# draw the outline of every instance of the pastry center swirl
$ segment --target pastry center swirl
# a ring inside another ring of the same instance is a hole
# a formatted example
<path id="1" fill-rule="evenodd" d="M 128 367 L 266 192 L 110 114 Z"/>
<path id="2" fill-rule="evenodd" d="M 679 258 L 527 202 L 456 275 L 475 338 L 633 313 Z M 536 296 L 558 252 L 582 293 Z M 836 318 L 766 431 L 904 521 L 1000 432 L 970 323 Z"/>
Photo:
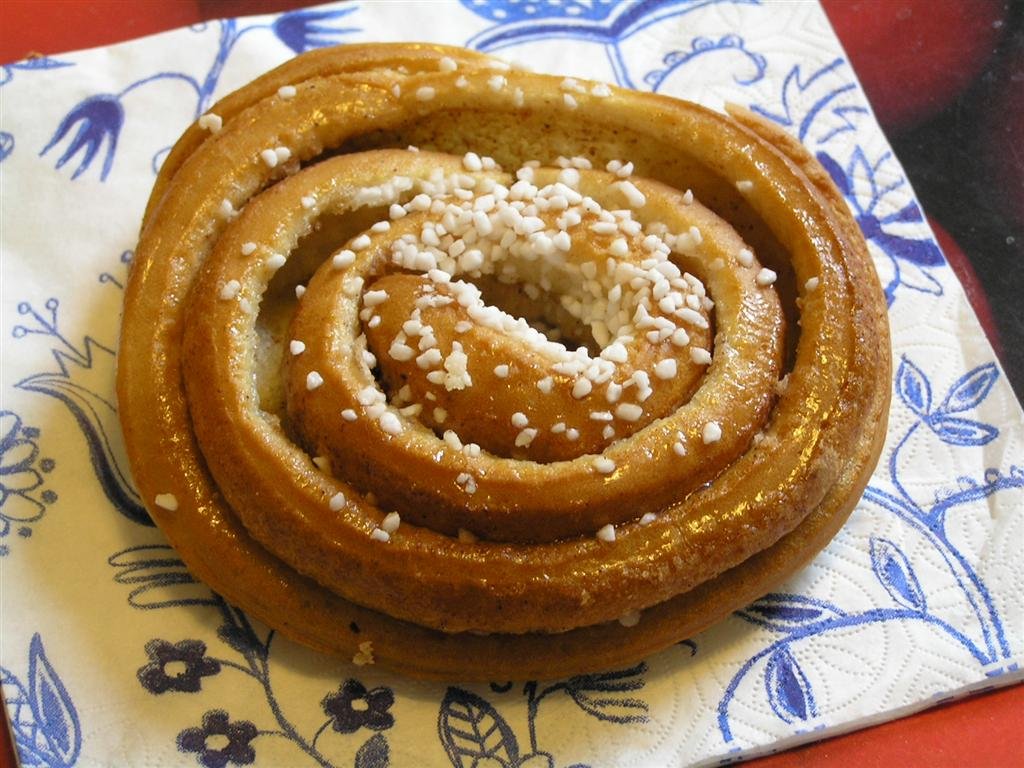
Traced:
<path id="1" fill-rule="evenodd" d="M 356 193 L 337 210 L 379 210 L 381 216 L 334 248 L 304 286 L 288 331 L 287 418 L 300 443 L 326 472 L 340 468 L 355 489 L 405 519 L 446 534 L 519 542 L 589 535 L 601 527 L 638 518 L 706 482 L 745 451 L 767 417 L 779 374 L 783 321 L 774 290 L 736 232 L 686 193 L 631 175 L 630 164 L 617 161 L 595 170 L 585 158 L 559 159 L 560 167 L 531 162 L 507 174 L 488 157 L 389 150 L 364 153 L 369 161 L 398 169 L 386 178 L 361 179 Z M 670 465 L 671 488 L 648 478 L 658 463 Z"/>

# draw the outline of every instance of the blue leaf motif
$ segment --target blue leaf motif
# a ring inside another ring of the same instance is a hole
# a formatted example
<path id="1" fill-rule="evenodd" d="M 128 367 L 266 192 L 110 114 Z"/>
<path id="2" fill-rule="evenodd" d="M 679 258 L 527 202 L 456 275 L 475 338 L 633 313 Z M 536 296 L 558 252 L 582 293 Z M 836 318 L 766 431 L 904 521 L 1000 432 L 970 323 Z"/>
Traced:
<path id="1" fill-rule="evenodd" d="M 347 15 L 358 9 L 353 7 L 344 9 L 328 10 L 301 10 L 289 12 L 281 15 L 272 23 L 272 28 L 277 37 L 295 53 L 299 54 L 314 49 L 341 43 L 343 34 L 359 31 L 356 27 L 335 27 L 330 23 Z"/>
<path id="2" fill-rule="evenodd" d="M 898 369 L 896 379 L 896 389 L 901 399 L 914 413 L 923 418 L 927 418 L 931 405 L 932 394 L 928 380 L 922 371 L 907 358 L 903 356 Z"/>
<path id="3" fill-rule="evenodd" d="M 928 425 L 937 436 L 945 443 L 963 447 L 984 445 L 995 439 L 999 434 L 999 429 L 991 425 L 967 419 L 937 414 L 928 419 Z"/>
<path id="4" fill-rule="evenodd" d="M 33 70 L 44 70 L 65 67 L 74 65 L 70 62 L 64 62 L 44 56 L 36 56 L 38 57 L 27 59 L 22 61 L 4 65 L 0 65 L 0 87 L 11 81 L 16 70 L 30 71 Z"/>
<path id="5" fill-rule="evenodd" d="M 902 288 L 934 296 L 943 296 L 943 288 L 941 282 L 925 269 L 912 262 L 892 258 L 895 274 L 885 290 L 888 302 L 890 307 L 895 299 L 894 293 L 897 288 Z"/>
<path id="6" fill-rule="evenodd" d="M 5 131 L 0 131 L 0 163 L 4 160 L 13 152 L 15 144 L 14 136 L 10 133 Z"/>
<path id="7" fill-rule="evenodd" d="M 515 736 L 509 725 L 490 703 L 474 693 L 455 687 L 449 687 L 441 704 L 438 717 L 438 731 L 443 746 L 454 768 L 471 768 L 484 758 L 492 758 L 505 768 L 514 766 L 519 757 L 519 747 Z"/>
<path id="8" fill-rule="evenodd" d="M 912 239 L 886 233 L 881 228 L 881 222 L 872 216 L 860 216 L 857 220 L 866 237 L 870 239 L 891 256 L 922 266 L 942 266 L 945 262 L 941 251 L 935 243 L 930 240 Z"/>
<path id="9" fill-rule="evenodd" d="M 846 198 L 852 196 L 852 188 L 848 176 L 838 162 L 825 152 L 819 151 L 816 156 L 819 161 L 829 174 L 833 181 Z"/>
<path id="10" fill-rule="evenodd" d="M 736 613 L 743 619 L 771 630 L 782 632 L 791 632 L 818 622 L 842 617 L 845 613 L 832 605 L 797 594 L 769 594 Z"/>
<path id="11" fill-rule="evenodd" d="M 873 571 L 886 590 L 897 603 L 914 611 L 925 612 L 927 607 L 924 593 L 909 561 L 900 548 L 890 540 L 873 537 L 870 541 L 870 556 Z"/>
<path id="12" fill-rule="evenodd" d="M 264 641 L 258 637 L 249 619 L 244 612 L 236 608 L 223 604 L 219 606 L 224 617 L 224 622 L 217 630 L 218 637 L 245 657 L 252 659 L 264 660 L 268 658 L 270 638 L 273 633 Z"/>
<path id="13" fill-rule="evenodd" d="M 999 371 L 994 363 L 987 363 L 972 370 L 965 374 L 953 384 L 937 411 L 939 413 L 957 413 L 975 408 L 986 398 L 999 376 Z"/>
<path id="14" fill-rule="evenodd" d="M 37 56 L 9 65 L 12 69 L 30 70 L 40 70 L 53 69 L 73 66 L 73 62 L 66 62 L 45 56 Z"/>
<path id="15" fill-rule="evenodd" d="M 901 209 L 895 213 L 888 215 L 883 219 L 883 223 L 891 223 L 895 222 L 908 223 L 916 223 L 924 221 L 923 215 L 919 206 L 913 202 L 910 202 Z"/>
<path id="16" fill-rule="evenodd" d="M 15 339 L 31 335 L 49 337 L 53 356 L 59 370 L 32 375 L 14 384 L 21 389 L 42 393 L 62 401 L 72 412 L 87 441 L 92 464 L 104 491 L 117 510 L 135 522 L 149 526 L 153 524 L 132 485 L 125 462 L 115 402 L 109 393 L 114 374 L 115 351 L 86 335 L 81 345 L 75 345 L 58 328 L 59 300 L 52 298 L 45 303 L 46 311 L 40 311 L 27 302 L 18 303 L 18 312 L 27 320 L 11 329 Z"/>
<path id="17" fill-rule="evenodd" d="M 513 768 L 555 768 L 555 764 L 553 756 L 549 753 L 545 752 L 535 752 L 527 755 L 523 755 Z M 583 764 L 575 764 L 575 766 L 569 766 L 566 768 L 590 768 Z"/>
<path id="18" fill-rule="evenodd" d="M 791 68 L 783 81 L 779 102 L 773 105 L 752 104 L 750 109 L 786 128 L 793 129 L 798 139 L 807 146 L 826 146 L 835 136 L 856 130 L 860 116 L 867 114 L 862 95 L 849 73 L 845 59 L 837 58 L 808 73 L 798 64 Z M 843 187 L 843 182 L 836 178 L 836 183 Z M 831 173 L 836 169 L 828 166 Z"/>
<path id="19" fill-rule="evenodd" d="M 116 552 L 108 558 L 108 564 L 115 569 L 114 582 L 131 587 L 128 599 L 129 606 L 141 609 L 150 609 L 198 605 L 215 606 L 219 603 L 207 587 L 194 579 L 182 562 L 168 545 L 141 545 Z"/>
<path id="20" fill-rule="evenodd" d="M 69 375 L 62 373 L 42 373 L 33 375 L 17 383 L 18 388 L 48 395 L 64 403 L 72 413 L 86 440 L 92 465 L 103 490 L 118 511 L 133 522 L 152 527 L 153 523 L 132 486 L 117 442 L 120 438 L 115 407 L 105 397 L 82 383 L 81 379 L 89 375 L 88 369 L 77 368 Z M 105 348 L 95 344 L 94 348 L 105 353 L 92 375 L 97 376 L 113 364 L 113 355 Z"/>
<path id="21" fill-rule="evenodd" d="M 384 736 L 380 732 L 369 739 L 361 746 L 356 754 L 354 764 L 354 768 L 387 768 L 390 764 L 390 756 L 388 744 Z"/>
<path id="22" fill-rule="evenodd" d="M 627 723 L 646 722 L 648 709 L 646 702 L 638 698 L 625 695 L 627 692 L 640 690 L 646 684 L 643 676 L 647 671 L 647 665 L 642 662 L 632 667 L 621 670 L 571 677 L 565 684 L 565 690 L 573 700 L 584 712 L 606 722 Z"/>
<path id="23" fill-rule="evenodd" d="M 812 689 L 806 676 L 795 659 L 786 646 L 780 646 L 768 659 L 765 672 L 765 684 L 767 697 L 773 710 L 780 719 L 787 723 L 798 721 L 805 721 L 818 715 Z"/>
<path id="24" fill-rule="evenodd" d="M 44 738 L 40 735 L 25 687 L 13 672 L 0 665 L 0 687 L 2 687 L 2 698 L 7 707 L 8 719 L 21 765 L 43 765 L 48 759 L 47 745 Z"/>
<path id="25" fill-rule="evenodd" d="M 81 734 L 77 713 L 69 695 L 60 678 L 46 657 L 40 636 L 37 632 L 33 637 L 30 646 L 28 682 L 31 708 L 38 726 L 43 733 L 52 752 L 64 765 L 72 765 L 77 758 L 81 747 Z"/>

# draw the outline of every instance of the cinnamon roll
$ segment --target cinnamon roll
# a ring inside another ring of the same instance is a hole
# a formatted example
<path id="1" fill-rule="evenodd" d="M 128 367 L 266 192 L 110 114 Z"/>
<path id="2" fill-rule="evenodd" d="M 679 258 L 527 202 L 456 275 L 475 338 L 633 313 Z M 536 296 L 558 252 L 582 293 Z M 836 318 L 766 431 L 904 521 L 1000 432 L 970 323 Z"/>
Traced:
<path id="1" fill-rule="evenodd" d="M 885 303 L 862 237 L 826 173 L 797 142 L 743 109 L 720 115 L 693 104 L 589 82 L 525 73 L 469 51 L 430 45 L 367 45 L 301 55 L 222 100 L 182 136 L 162 169 L 149 203 L 127 292 L 118 373 L 120 412 L 135 480 L 153 516 L 194 573 L 227 598 L 302 644 L 424 677 L 503 679 L 575 674 L 628 663 L 699 631 L 791 575 L 827 543 L 856 504 L 880 453 L 888 411 L 890 359 Z"/>

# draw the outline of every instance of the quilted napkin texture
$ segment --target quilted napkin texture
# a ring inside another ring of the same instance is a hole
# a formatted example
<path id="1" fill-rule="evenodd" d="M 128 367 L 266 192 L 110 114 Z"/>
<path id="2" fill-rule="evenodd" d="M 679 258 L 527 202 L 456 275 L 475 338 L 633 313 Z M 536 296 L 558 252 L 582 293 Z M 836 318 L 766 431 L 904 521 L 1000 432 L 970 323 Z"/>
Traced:
<path id="1" fill-rule="evenodd" d="M 1024 455 L 1022 413 L 958 284 L 937 246 L 820 7 L 811 1 L 763 5 L 757 0 L 672 0 L 614 3 L 603 0 L 464 0 L 460 3 L 343 3 L 271 16 L 218 21 L 112 47 L 2 66 L 2 381 L 0 385 L 0 632 L 3 691 L 21 761 L 25 766 L 441 766 L 503 768 L 671 766 L 718 762 L 770 751 L 894 717 L 973 690 L 1019 680 L 1024 646 Z M 889 301 L 895 360 L 891 425 L 883 458 L 861 503 L 837 539 L 801 575 L 718 626 L 632 668 L 560 680 L 480 685 L 415 683 L 308 652 L 254 622 L 192 579 L 151 525 L 133 489 L 119 437 L 113 383 L 120 303 L 143 206 L 160 162 L 183 128 L 221 96 L 299 52 L 332 43 L 427 40 L 474 47 L 548 71 L 677 95 L 719 108 L 726 100 L 746 105 L 797 135 L 829 169 L 864 229 Z"/>

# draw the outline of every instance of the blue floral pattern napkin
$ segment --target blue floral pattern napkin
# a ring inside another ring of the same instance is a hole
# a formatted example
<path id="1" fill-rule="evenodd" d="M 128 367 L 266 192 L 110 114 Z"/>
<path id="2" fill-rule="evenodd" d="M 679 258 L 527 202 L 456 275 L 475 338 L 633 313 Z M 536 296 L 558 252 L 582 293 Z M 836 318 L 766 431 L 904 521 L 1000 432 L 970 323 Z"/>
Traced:
<path id="1" fill-rule="evenodd" d="M 0 384 L 0 678 L 21 761 L 24 766 L 201 765 L 512 768 L 710 764 L 765 752 L 895 717 L 974 690 L 1020 680 L 1024 647 L 1024 428 L 1017 403 L 822 12 L 815 2 L 764 5 L 757 0 L 521 0 L 464 0 L 460 3 L 343 3 L 264 17 L 217 21 L 111 47 L 8 64 L 0 70 L 3 105 L 0 135 L 3 372 Z M 746 105 L 792 132 L 816 154 L 843 191 L 869 243 L 889 301 L 895 362 L 891 424 L 881 463 L 847 526 L 806 571 L 716 627 L 629 669 L 557 680 L 480 685 L 416 683 L 306 651 L 269 631 L 194 581 L 151 524 L 132 486 L 119 436 L 113 382 L 120 303 L 145 199 L 160 163 L 181 131 L 216 99 L 300 51 L 338 43 L 423 39 L 478 48 L 547 71 L 677 95 L 719 108 L 726 100 Z"/>

